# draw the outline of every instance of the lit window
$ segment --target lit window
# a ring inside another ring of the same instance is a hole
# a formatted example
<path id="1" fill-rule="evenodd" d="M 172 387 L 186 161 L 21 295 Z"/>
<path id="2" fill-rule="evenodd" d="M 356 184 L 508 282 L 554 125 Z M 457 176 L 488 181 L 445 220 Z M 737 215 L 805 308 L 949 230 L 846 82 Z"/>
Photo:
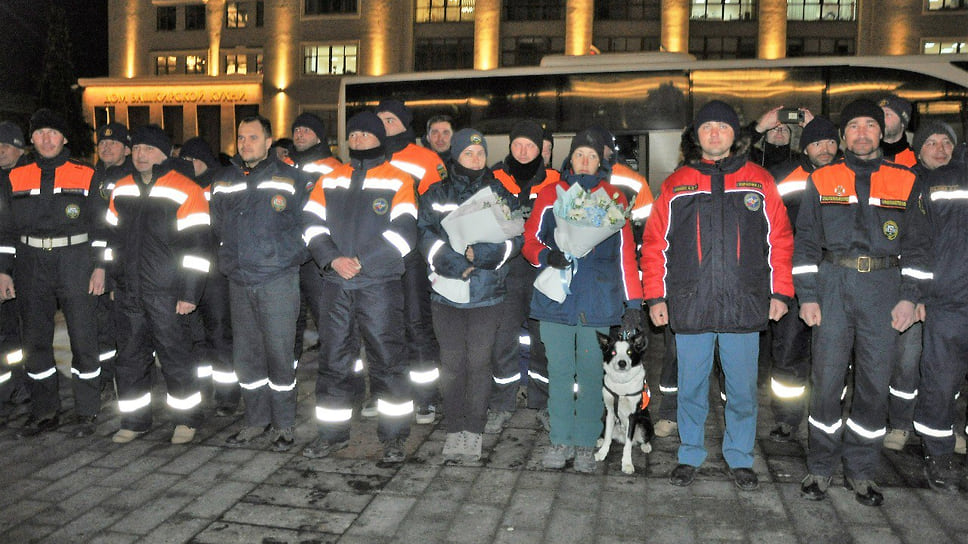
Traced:
<path id="1" fill-rule="evenodd" d="M 357 0 L 304 0 L 304 15 L 326 15 L 357 14 Z"/>
<path id="2" fill-rule="evenodd" d="M 968 42 L 963 40 L 951 39 L 927 39 L 923 41 L 922 50 L 924 54 L 949 54 L 968 53 Z"/>
<path id="3" fill-rule="evenodd" d="M 417 23 L 436 22 L 453 22 L 474 21 L 475 0 L 417 0 L 415 18 Z"/>
<path id="4" fill-rule="evenodd" d="M 309 75 L 351 75 L 357 73 L 358 49 L 357 44 L 336 44 L 334 45 L 313 45 L 304 47 L 304 74 Z"/>
<path id="5" fill-rule="evenodd" d="M 166 75 L 175 73 L 177 64 L 177 57 L 173 56 L 156 56 L 156 75 Z"/>
<path id="6" fill-rule="evenodd" d="M 855 17 L 855 0 L 787 0 L 788 20 L 807 21 L 853 21 Z"/>
<path id="7" fill-rule="evenodd" d="M 185 30 L 201 30 L 205 29 L 205 5 L 187 5 L 185 8 Z"/>
<path id="8" fill-rule="evenodd" d="M 248 24 L 248 12 L 243 2 L 228 2 L 226 5 L 226 28 L 245 28 Z"/>
<path id="9" fill-rule="evenodd" d="M 928 0 L 927 5 L 928 11 L 958 9 L 968 9 L 968 0 Z"/>
<path id="10" fill-rule="evenodd" d="M 189 55 L 186 57 L 185 74 L 205 74 L 207 61 L 206 57 L 198 55 Z"/>
<path id="11" fill-rule="evenodd" d="M 243 54 L 236 54 L 234 55 L 226 55 L 225 60 L 225 72 L 227 75 L 242 74 L 247 74 L 247 55 Z"/>
<path id="12" fill-rule="evenodd" d="M 157 18 L 156 29 L 159 31 L 172 31 L 176 30 L 176 6 L 163 6 L 161 7 L 157 7 L 156 14 L 157 12 Z"/>
<path id="13" fill-rule="evenodd" d="M 755 20 L 756 16 L 756 0 L 692 0 L 690 19 L 721 21 L 750 20 Z"/>

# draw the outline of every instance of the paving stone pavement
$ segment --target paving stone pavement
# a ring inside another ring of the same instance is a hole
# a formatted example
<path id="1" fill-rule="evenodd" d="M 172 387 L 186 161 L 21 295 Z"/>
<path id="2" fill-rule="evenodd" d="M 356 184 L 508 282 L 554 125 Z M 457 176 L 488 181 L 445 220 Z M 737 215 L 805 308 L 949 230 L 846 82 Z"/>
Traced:
<path id="1" fill-rule="evenodd" d="M 762 485 L 754 492 L 739 491 L 728 477 L 721 454 L 722 405 L 715 394 L 706 433 L 709 457 L 691 488 L 669 486 L 666 476 L 675 465 L 676 438 L 655 439 L 653 453 L 634 452 L 635 475 L 620 472 L 621 448 L 615 448 L 594 474 L 542 470 L 539 460 L 549 443 L 532 410 L 520 408 L 502 434 L 485 436 L 484 457 L 479 463 L 451 464 L 442 461 L 443 425 L 414 425 L 407 446 L 408 462 L 394 467 L 380 467 L 374 420 L 354 421 L 351 446 L 329 458 L 310 460 L 298 453 L 315 435 L 312 413 L 316 353 L 305 354 L 300 368 L 298 446 L 288 453 L 269 452 L 264 442 L 241 448 L 226 447 L 223 440 L 241 426 L 241 417 L 208 418 L 192 445 L 170 445 L 171 427 L 156 401 L 156 426 L 148 435 L 123 446 L 109 441 L 119 422 L 115 403 L 105 404 L 96 436 L 80 439 L 68 438 L 69 425 L 30 441 L 14 437 L 23 416 L 0 430 L 0 542 L 103 543 L 399 543 L 581 543 L 585 544 L 731 542 L 768 543 L 968 543 L 968 500 L 930 492 L 920 473 L 920 447 L 911 443 L 904 452 L 884 452 L 880 478 L 886 499 L 882 508 L 859 506 L 837 477 L 826 502 L 801 500 L 797 485 L 805 473 L 805 426 L 797 442 L 778 445 L 767 438 L 771 424 L 766 387 L 760 387 L 760 424 L 754 467 Z M 662 335 L 653 335 L 649 355 L 650 374 L 657 383 Z M 65 407 L 70 407 L 69 387 L 61 367 Z"/>

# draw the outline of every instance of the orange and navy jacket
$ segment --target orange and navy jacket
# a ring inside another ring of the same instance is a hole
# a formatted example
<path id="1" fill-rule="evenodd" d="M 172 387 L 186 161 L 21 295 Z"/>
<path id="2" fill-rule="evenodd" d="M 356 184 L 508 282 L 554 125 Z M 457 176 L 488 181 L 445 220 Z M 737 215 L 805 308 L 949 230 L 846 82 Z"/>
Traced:
<path id="1" fill-rule="evenodd" d="M 876 258 L 901 256 L 901 299 L 917 303 L 919 299 L 919 285 L 926 277 L 925 261 L 926 225 L 918 205 L 917 176 L 909 169 L 880 157 L 872 160 L 861 160 L 848 151 L 843 158 L 814 171 L 808 179 L 798 216 L 793 271 L 799 302 L 818 302 L 817 279 L 825 251 L 840 257 L 870 256 Z"/>
<path id="2" fill-rule="evenodd" d="M 646 178 L 639 173 L 629 167 L 623 161 L 619 160 L 611 164 L 611 174 L 609 179 L 609 183 L 623 191 L 626 197 L 629 202 L 634 202 L 637 195 L 645 188 L 647 193 L 649 187 Z"/>
<path id="3" fill-rule="evenodd" d="M 903 150 L 897 153 L 893 157 L 886 157 L 887 160 L 907 167 L 912 169 L 917 163 L 917 158 L 913 150 L 909 146 Z"/>
<path id="4" fill-rule="evenodd" d="M 118 181 L 111 193 L 106 219 L 110 227 L 110 246 L 113 252 L 115 264 L 112 268 L 112 275 L 121 290 L 134 296 L 145 294 L 161 294 L 175 296 L 179 300 L 198 304 L 210 267 L 210 215 L 204 189 L 174 168 L 175 157 L 153 167 L 151 179 L 148 183 L 142 183 L 140 174 L 130 174 Z"/>
<path id="5" fill-rule="evenodd" d="M 3 201 L 3 235 L 0 241 L 0 271 L 8 274 L 12 271 L 14 259 L 22 236 L 45 237 L 60 237 L 88 234 L 93 261 L 100 267 L 105 266 L 104 255 L 107 244 L 102 219 L 106 205 L 94 183 L 94 169 L 85 163 L 69 158 L 69 151 L 65 148 L 58 156 L 48 159 L 39 156 L 33 161 L 13 168 L 5 178 L 7 182 L 0 189 Z"/>
<path id="6" fill-rule="evenodd" d="M 404 258 L 415 248 L 417 235 L 416 225 L 417 219 L 416 197 L 411 175 L 382 159 L 358 161 L 354 159 L 320 178 L 313 189 L 303 210 L 304 240 L 317 264 L 323 269 L 324 278 L 347 288 L 359 288 L 393 280 L 402 276 L 404 269 Z M 358 258 L 362 267 L 360 273 L 350 280 L 344 280 L 329 266 L 334 259 L 341 256 Z"/>
<path id="7" fill-rule="evenodd" d="M 291 164 L 311 175 L 313 186 L 320 176 L 330 173 L 343 164 L 330 153 L 328 146 L 325 142 L 321 142 L 301 152 L 296 152 L 293 158 L 295 162 Z M 307 187 L 307 192 L 311 191 L 312 187 Z"/>
<path id="8" fill-rule="evenodd" d="M 797 217 L 803 193 L 806 187 L 808 177 L 816 168 L 810 161 L 806 154 L 802 154 L 797 157 L 772 168 L 770 172 L 776 181 L 778 190 L 787 209 L 789 219 L 795 233 Z"/>
<path id="9" fill-rule="evenodd" d="M 523 188 L 519 185 L 515 179 L 506 169 L 503 163 L 498 163 L 495 167 L 493 171 L 494 176 L 504 187 L 510 193 L 518 199 L 519 205 L 530 209 L 541 190 L 547 186 L 555 184 L 560 180 L 560 175 L 558 171 L 550 168 L 543 169 L 539 169 L 534 179 L 530 181 L 531 183 L 526 194 L 522 195 Z"/>
<path id="10" fill-rule="evenodd" d="M 728 157 L 715 163 L 704 161 L 681 167 L 666 179 L 645 227 L 641 261 L 644 295 L 650 305 L 662 302 L 668 303 L 671 328 L 676 333 L 701 333 L 708 332 L 741 333 L 763 330 L 767 327 L 771 296 L 790 305 L 794 293 L 791 272 L 793 237 L 786 211 L 773 179 L 765 169 L 748 161 L 745 154 Z"/>
<path id="11" fill-rule="evenodd" d="M 402 149 L 393 153 L 389 163 L 412 176 L 414 185 L 419 194 L 423 194 L 434 183 L 438 182 L 447 177 L 446 167 L 435 152 L 411 142 Z"/>

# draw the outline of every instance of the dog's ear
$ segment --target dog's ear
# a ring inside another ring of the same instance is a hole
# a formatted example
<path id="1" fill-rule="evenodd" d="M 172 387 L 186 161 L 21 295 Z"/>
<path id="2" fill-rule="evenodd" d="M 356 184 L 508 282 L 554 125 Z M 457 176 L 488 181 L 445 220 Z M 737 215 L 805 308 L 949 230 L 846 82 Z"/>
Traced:
<path id="1" fill-rule="evenodd" d="M 641 353 L 645 351 L 649 343 L 648 336 L 646 332 L 639 332 L 633 339 L 632 345 L 635 350 Z"/>
<path id="2" fill-rule="evenodd" d="M 604 350 L 608 349 L 611 343 L 610 336 L 602 333 L 596 330 L 596 335 L 601 348 Z"/>

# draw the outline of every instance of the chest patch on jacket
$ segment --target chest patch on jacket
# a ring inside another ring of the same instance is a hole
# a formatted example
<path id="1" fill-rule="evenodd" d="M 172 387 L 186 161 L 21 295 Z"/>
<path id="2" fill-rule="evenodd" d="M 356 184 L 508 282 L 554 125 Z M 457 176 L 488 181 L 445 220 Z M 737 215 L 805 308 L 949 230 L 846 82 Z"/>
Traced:
<path id="1" fill-rule="evenodd" d="M 760 195 L 756 193 L 749 193 L 744 196 L 744 204 L 748 210 L 755 212 L 761 208 L 762 204 L 762 199 Z"/>
<path id="2" fill-rule="evenodd" d="M 65 209 L 65 215 L 70 219 L 77 219 L 80 215 L 80 207 L 76 204 L 69 204 Z"/>
<path id="3" fill-rule="evenodd" d="M 673 192 L 676 193 L 690 191 L 694 191 L 698 189 L 698 185 L 680 185 L 673 188 Z"/>
<path id="4" fill-rule="evenodd" d="M 274 195 L 271 200 L 271 205 L 274 210 L 278 212 L 281 212 L 285 210 L 287 206 L 287 200 L 284 196 L 280 195 Z"/>
<path id="5" fill-rule="evenodd" d="M 376 198 L 372 204 L 372 208 L 375 213 L 379 215 L 385 215 L 389 209 L 389 205 L 388 201 L 384 198 Z"/>
<path id="6" fill-rule="evenodd" d="M 749 181 L 739 181 L 735 183 L 737 187 L 751 188 L 758 189 L 762 190 L 763 187 L 761 183 L 757 182 Z"/>
<path id="7" fill-rule="evenodd" d="M 883 224 L 882 229 L 884 235 L 887 239 L 892 241 L 896 239 L 899 233 L 899 228 L 897 223 L 892 220 L 888 220 Z"/>

